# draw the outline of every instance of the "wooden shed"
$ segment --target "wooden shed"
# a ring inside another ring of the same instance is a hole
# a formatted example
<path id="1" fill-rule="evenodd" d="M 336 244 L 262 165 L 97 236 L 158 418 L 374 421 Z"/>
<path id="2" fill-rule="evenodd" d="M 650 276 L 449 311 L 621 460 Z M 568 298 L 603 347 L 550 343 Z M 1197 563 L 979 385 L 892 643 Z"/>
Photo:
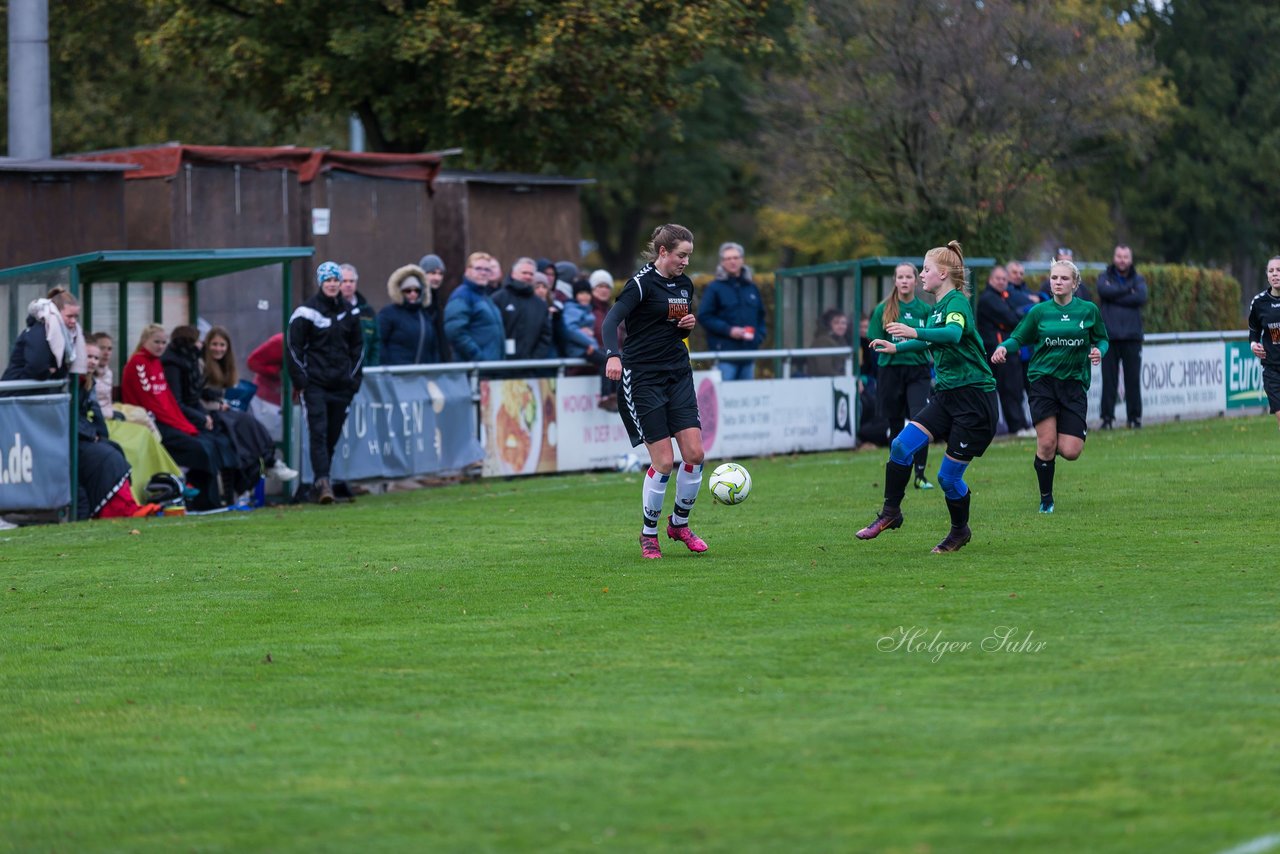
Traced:
<path id="1" fill-rule="evenodd" d="M 581 254 L 581 224 L 579 187 L 595 183 L 594 179 L 515 173 L 442 170 L 436 178 L 435 242 L 433 251 L 443 259 L 448 271 L 444 285 L 447 290 L 460 281 L 467 256 L 474 251 L 484 251 L 498 257 L 506 273 L 515 259 L 524 256 L 577 261 Z"/>
<path id="2" fill-rule="evenodd" d="M 55 159 L 23 160 L 0 158 L 0 209 L 5 213 L 0 219 L 0 268 L 32 263 L 49 258 L 76 254 L 86 248 L 123 249 L 127 245 L 124 174 L 136 168 L 127 165 Z"/>
<path id="3" fill-rule="evenodd" d="M 293 147 L 196 146 L 173 144 L 77 154 L 75 158 L 137 165 L 124 184 L 127 245 L 130 249 L 202 249 L 314 245 L 317 261 L 330 260 L 353 264 L 362 274 L 361 290 L 377 307 L 386 302 L 384 283 L 394 267 L 417 260 L 433 240 L 432 181 L 441 164 L 443 154 L 368 154 Z M 277 280 L 264 270 L 250 270 L 229 276 L 230 284 L 211 289 L 199 306 L 202 320 L 229 328 L 241 356 L 280 329 Z M 294 269 L 294 303 L 312 295 L 315 271 L 299 262 Z"/>

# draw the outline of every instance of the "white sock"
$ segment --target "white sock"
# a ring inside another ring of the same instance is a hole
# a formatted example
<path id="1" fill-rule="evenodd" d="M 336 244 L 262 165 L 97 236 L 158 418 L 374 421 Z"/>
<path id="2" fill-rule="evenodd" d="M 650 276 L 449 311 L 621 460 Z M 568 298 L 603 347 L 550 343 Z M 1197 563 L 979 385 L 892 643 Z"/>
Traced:
<path id="1" fill-rule="evenodd" d="M 649 536 L 656 536 L 658 522 L 662 514 L 662 509 L 668 482 L 670 475 L 661 474 L 651 466 L 647 471 L 643 484 L 642 500 L 643 522 L 642 534 Z"/>
<path id="2" fill-rule="evenodd" d="M 688 516 L 695 502 L 701 486 L 703 466 L 699 465 L 681 464 L 678 470 L 676 480 L 676 497 L 672 523 L 676 526 L 684 526 L 688 524 Z"/>

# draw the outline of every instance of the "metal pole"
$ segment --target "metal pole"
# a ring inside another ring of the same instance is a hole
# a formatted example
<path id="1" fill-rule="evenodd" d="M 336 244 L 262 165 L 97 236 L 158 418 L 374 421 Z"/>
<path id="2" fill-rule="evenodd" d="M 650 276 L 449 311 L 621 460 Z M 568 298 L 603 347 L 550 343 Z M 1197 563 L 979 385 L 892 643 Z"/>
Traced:
<path id="1" fill-rule="evenodd" d="M 48 159 L 51 155 L 51 109 L 48 46 L 48 0 L 10 0 L 8 19 L 8 52 L 9 107 L 8 112 L 9 154 L 15 159 L 28 160 Z"/>
<path id="2" fill-rule="evenodd" d="M 292 452 L 293 421 L 292 416 L 293 407 L 291 385 L 287 362 L 287 353 L 282 351 L 281 380 L 282 448 L 284 461 L 290 464 L 294 463 Z M 286 338 L 282 347 L 288 349 L 287 332 L 292 312 L 291 299 L 292 280 L 291 271 L 291 262 L 285 261 L 282 265 L 282 300 L 284 332 Z M 290 487 L 286 484 L 285 491 L 289 494 Z"/>

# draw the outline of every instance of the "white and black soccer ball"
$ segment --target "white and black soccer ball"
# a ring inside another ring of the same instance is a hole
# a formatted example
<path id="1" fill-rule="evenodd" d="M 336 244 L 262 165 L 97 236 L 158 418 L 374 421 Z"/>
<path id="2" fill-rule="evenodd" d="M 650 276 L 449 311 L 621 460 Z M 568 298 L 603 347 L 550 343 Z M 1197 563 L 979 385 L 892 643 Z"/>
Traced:
<path id="1" fill-rule="evenodd" d="M 708 485 L 714 499 L 721 504 L 730 505 L 739 504 L 746 500 L 750 493 L 752 485 L 751 477 L 747 470 L 741 465 L 736 463 L 724 463 L 714 469 L 710 477 Z"/>
<path id="2" fill-rule="evenodd" d="M 620 472 L 638 472 L 643 470 L 647 467 L 637 454 L 629 452 L 618 456 L 615 464 L 616 470 Z"/>

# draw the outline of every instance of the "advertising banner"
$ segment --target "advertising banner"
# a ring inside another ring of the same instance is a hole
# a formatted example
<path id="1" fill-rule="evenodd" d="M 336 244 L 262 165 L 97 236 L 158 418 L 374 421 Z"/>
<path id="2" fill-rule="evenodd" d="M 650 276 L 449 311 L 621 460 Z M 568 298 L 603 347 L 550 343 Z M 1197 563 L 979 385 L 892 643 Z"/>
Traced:
<path id="1" fill-rule="evenodd" d="M 1226 409 L 1224 390 L 1225 374 L 1225 349 L 1222 340 L 1202 343 L 1148 344 L 1142 349 L 1142 419 L 1156 421 L 1177 418 L 1191 418 L 1217 415 Z M 1101 366 L 1095 366 L 1092 371 L 1088 416 L 1091 420 L 1100 418 L 1101 381 Z M 1120 425 L 1127 421 L 1127 411 L 1124 401 L 1124 378 L 1122 369 L 1119 383 L 1115 422 Z"/>
<path id="2" fill-rule="evenodd" d="M 785 380 L 754 380 L 723 383 L 706 378 L 697 383 L 699 406 L 702 417 L 704 446 L 708 459 L 730 459 L 736 457 L 851 448 L 855 445 L 851 403 L 855 396 L 853 377 L 822 377 Z"/>
<path id="3" fill-rule="evenodd" d="M 1255 407 L 1267 407 L 1267 402 L 1262 383 L 1262 362 L 1251 352 L 1249 341 L 1224 341 L 1226 366 L 1225 375 L 1226 386 L 1225 393 L 1227 410 Z"/>
<path id="4" fill-rule="evenodd" d="M 509 476 L 553 472 L 557 471 L 557 445 L 559 441 L 557 415 L 557 380 L 548 378 L 482 380 L 480 384 L 481 405 L 480 414 L 485 476 Z M 597 377 L 585 377 L 593 386 L 598 391 L 600 383 Z"/>
<path id="5" fill-rule="evenodd" d="M 70 419 L 70 395 L 64 394 L 0 398 L 0 510 L 35 510 L 56 509 L 70 504 L 70 461 L 69 457 Z"/>
<path id="6" fill-rule="evenodd" d="M 474 410 L 469 382 L 465 373 L 421 375 L 368 372 L 353 402 L 334 454 L 331 476 L 335 479 L 393 478 L 458 471 L 481 460 L 485 452 L 475 437 Z M 304 422 L 302 429 L 303 480 L 310 482 L 309 437 Z"/>

